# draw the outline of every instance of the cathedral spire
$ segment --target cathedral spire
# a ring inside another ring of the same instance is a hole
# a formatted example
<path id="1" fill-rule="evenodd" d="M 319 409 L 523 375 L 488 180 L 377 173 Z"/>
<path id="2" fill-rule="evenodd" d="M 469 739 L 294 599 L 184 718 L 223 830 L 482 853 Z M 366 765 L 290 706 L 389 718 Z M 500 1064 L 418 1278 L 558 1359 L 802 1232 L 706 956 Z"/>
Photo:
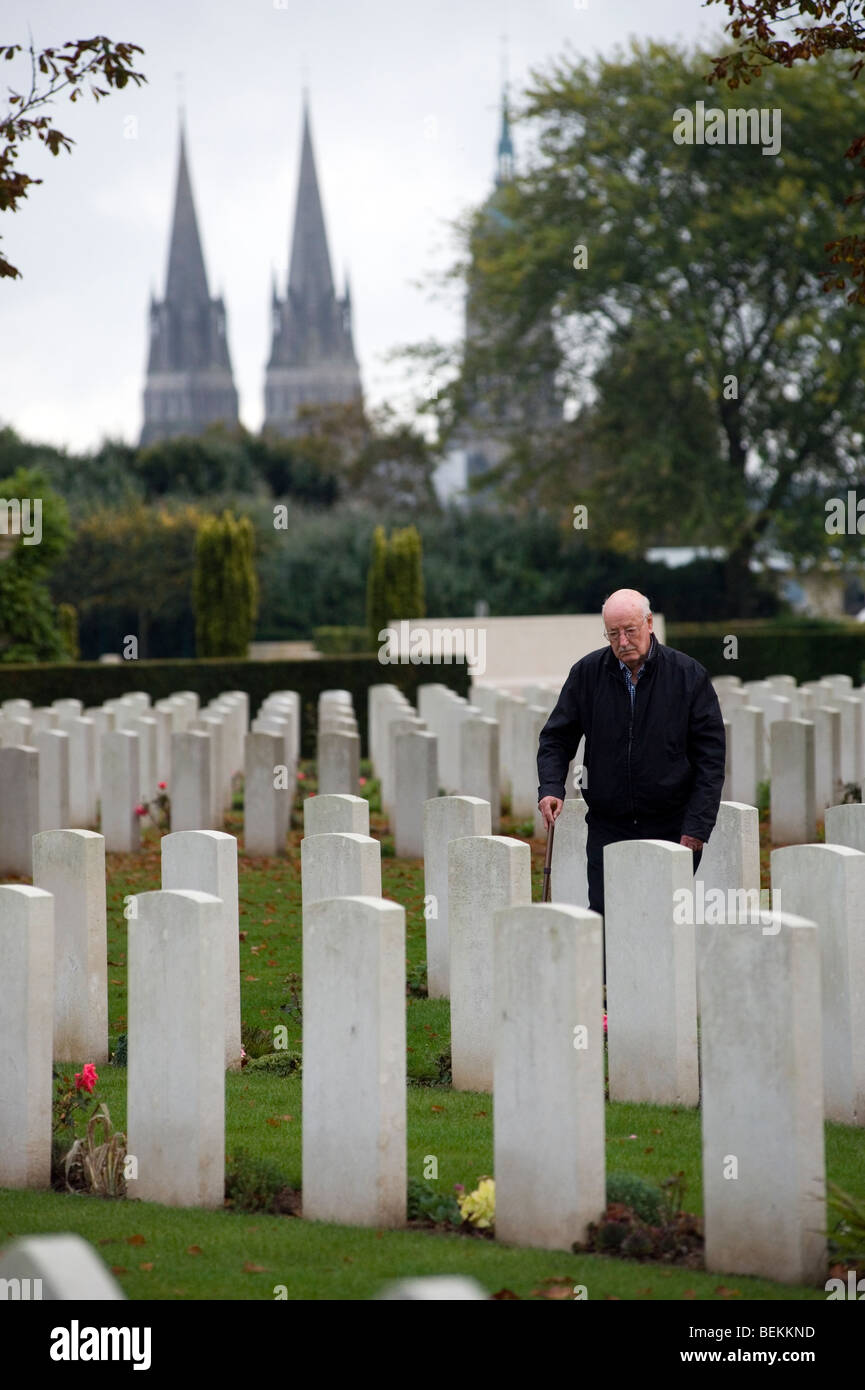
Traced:
<path id="1" fill-rule="evenodd" d="M 210 297 L 188 166 L 184 121 L 181 113 L 178 164 L 164 300 L 150 299 L 150 349 L 144 397 L 144 423 L 141 438 L 142 446 L 181 435 L 198 435 L 216 421 L 237 424 L 238 404 L 228 348 L 224 299 Z"/>
<path id="2" fill-rule="evenodd" d="M 308 97 L 304 94 L 300 173 L 298 182 L 288 284 L 290 293 L 307 298 L 312 302 L 333 295 L 334 289 L 328 245 L 311 137 Z"/>
<path id="3" fill-rule="evenodd" d="M 503 87 L 502 100 L 502 115 L 500 135 L 497 148 L 497 157 L 495 182 L 497 188 L 508 182 L 513 178 L 514 170 L 514 151 L 511 137 L 509 107 L 508 87 L 506 82 Z"/>
<path id="4" fill-rule="evenodd" d="M 207 279 L 188 166 L 184 125 L 181 118 L 178 167 L 166 286 L 166 300 L 206 303 L 210 300 Z"/>

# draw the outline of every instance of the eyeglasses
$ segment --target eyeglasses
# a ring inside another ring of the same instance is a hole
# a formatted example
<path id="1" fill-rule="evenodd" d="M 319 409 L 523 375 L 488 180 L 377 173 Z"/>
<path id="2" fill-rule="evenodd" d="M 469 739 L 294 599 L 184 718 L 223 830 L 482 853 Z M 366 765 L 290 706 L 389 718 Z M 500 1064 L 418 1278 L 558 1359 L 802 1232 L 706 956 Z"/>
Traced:
<path id="1" fill-rule="evenodd" d="M 640 624 L 622 629 L 604 630 L 603 636 L 612 643 L 618 643 L 622 636 L 630 642 L 635 638 L 646 619 L 644 616 Z"/>

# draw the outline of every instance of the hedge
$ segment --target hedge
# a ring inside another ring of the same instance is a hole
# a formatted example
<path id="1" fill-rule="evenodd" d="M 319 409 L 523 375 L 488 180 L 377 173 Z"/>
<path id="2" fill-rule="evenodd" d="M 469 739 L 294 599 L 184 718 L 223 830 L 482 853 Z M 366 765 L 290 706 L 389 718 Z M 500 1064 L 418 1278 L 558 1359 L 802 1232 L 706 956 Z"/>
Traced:
<path id="1" fill-rule="evenodd" d="M 694 657 L 713 675 L 737 675 L 744 681 L 759 679 L 775 674 L 790 674 L 799 682 L 819 679 L 828 674 L 849 674 L 856 685 L 865 681 L 865 625 L 787 625 L 732 620 L 728 623 L 666 624 L 666 643 Z M 732 635 L 739 641 L 736 659 L 724 658 L 725 642 Z"/>
<path id="2" fill-rule="evenodd" d="M 300 692 L 302 705 L 302 756 L 314 757 L 318 694 L 325 689 L 336 688 L 350 690 L 366 756 L 367 692 L 370 685 L 382 683 L 396 684 L 414 704 L 418 684 L 433 682 L 444 683 L 461 695 L 468 694 L 469 674 L 465 665 L 382 665 L 375 656 L 335 656 L 322 659 L 259 661 L 218 659 L 135 661 L 121 663 L 0 664 L 0 699 L 27 698 L 35 707 L 50 704 L 54 699 L 76 697 L 90 708 L 134 690 L 145 690 L 154 702 L 181 690 L 196 690 L 203 703 L 228 690 L 245 690 L 249 696 L 251 718 L 269 693 L 283 688 Z"/>

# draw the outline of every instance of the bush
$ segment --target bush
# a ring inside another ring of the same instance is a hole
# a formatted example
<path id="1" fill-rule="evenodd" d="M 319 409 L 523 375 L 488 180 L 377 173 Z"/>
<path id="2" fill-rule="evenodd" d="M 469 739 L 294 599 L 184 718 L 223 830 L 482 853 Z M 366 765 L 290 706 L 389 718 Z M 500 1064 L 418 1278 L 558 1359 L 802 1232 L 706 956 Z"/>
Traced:
<path id="1" fill-rule="evenodd" d="M 262 1071 L 270 1074 L 283 1076 L 300 1074 L 302 1070 L 302 1055 L 299 1051 L 283 1050 L 257 1056 L 249 1061 L 246 1070 L 251 1071 Z"/>
<path id="2" fill-rule="evenodd" d="M 356 626 L 327 626 L 316 628 L 313 633 L 313 641 L 317 650 L 325 655 L 364 654 L 377 650 L 378 643 L 371 647 L 368 628 Z"/>
<path id="3" fill-rule="evenodd" d="M 408 1184 L 407 1199 L 407 1214 L 409 1220 L 424 1220 L 437 1225 L 460 1226 L 463 1220 L 456 1197 L 443 1191 L 431 1184 L 418 1179 L 410 1179 Z"/>
<path id="4" fill-rule="evenodd" d="M 608 1173 L 606 1183 L 607 1204 L 620 1203 L 630 1208 L 643 1220 L 651 1225 L 658 1225 L 661 1216 L 662 1196 L 658 1188 L 636 1175 L 625 1173 Z"/>

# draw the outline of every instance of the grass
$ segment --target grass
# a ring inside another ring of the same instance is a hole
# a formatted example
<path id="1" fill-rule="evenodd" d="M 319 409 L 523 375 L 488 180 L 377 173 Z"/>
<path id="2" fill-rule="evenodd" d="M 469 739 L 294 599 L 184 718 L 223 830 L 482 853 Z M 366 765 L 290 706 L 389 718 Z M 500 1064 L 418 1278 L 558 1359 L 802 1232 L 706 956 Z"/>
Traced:
<path id="1" fill-rule="evenodd" d="M 602 1256 L 516 1249 L 488 1240 L 415 1229 L 377 1231 L 309 1222 L 286 1216 L 166 1208 L 154 1204 L 45 1192 L 0 1192 L 0 1242 L 27 1233 L 76 1230 L 94 1243 L 132 1299 L 273 1299 L 281 1285 L 289 1299 L 369 1299 L 390 1279 L 416 1274 L 471 1273 L 492 1293 L 506 1288 L 521 1298 L 570 1296 L 571 1284 L 585 1284 L 589 1299 L 825 1299 L 825 1291 Z M 407 1177 L 424 1178 L 430 1155 L 438 1162 L 437 1182 L 446 1193 L 458 1182 L 469 1188 L 493 1170 L 492 1099 L 489 1095 L 454 1091 L 440 1082 L 449 1052 L 449 1004 L 422 996 L 426 969 L 422 862 L 382 857 L 383 896 L 402 902 L 406 912 L 407 998 Z M 242 851 L 242 816 L 230 812 L 225 826 L 241 840 L 240 878 L 242 1014 L 248 1050 L 272 1051 L 274 1027 L 285 1025 L 289 1048 L 300 1051 L 302 1042 L 300 859 L 302 817 L 297 804 L 286 859 L 249 860 Z M 607 1105 L 607 1171 L 638 1175 L 656 1184 L 681 1171 L 685 1174 L 687 1211 L 702 1213 L 699 1111 L 617 1103 Z M 297 1075 L 281 1077 L 248 1069 L 226 1076 L 226 1155 L 231 1161 L 243 1150 L 276 1167 L 288 1188 L 301 1186 L 301 1081 Z M 142 855 L 109 855 L 109 1016 L 112 1048 L 126 1024 L 126 895 L 159 887 L 159 836 L 148 831 Z M 852 1194 L 865 1198 L 865 1132 L 827 1124 L 827 1176 Z M 126 1069 L 102 1066 L 98 1090 L 118 1128 L 126 1128 Z M 377 785 L 368 780 L 372 833 L 381 837 L 387 825 L 377 810 Z M 532 842 L 533 898 L 540 901 L 543 846 Z M 315 789 L 314 779 L 304 766 L 303 795 Z M 505 820 L 502 834 L 517 834 L 524 826 Z"/>

